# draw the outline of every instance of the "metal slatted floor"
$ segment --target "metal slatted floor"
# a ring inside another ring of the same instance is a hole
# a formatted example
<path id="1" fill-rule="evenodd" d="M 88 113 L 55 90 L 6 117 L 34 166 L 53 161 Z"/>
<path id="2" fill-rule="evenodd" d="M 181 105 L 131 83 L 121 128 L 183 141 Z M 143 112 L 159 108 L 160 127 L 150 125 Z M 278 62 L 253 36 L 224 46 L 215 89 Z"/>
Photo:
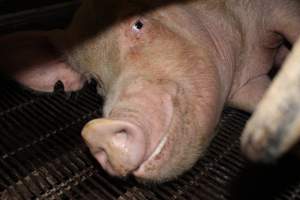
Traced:
<path id="1" fill-rule="evenodd" d="M 106 174 L 91 156 L 80 135 L 81 129 L 87 121 L 101 116 L 102 98 L 96 94 L 95 82 L 90 83 L 81 91 L 74 93 L 65 93 L 59 83 L 54 93 L 50 94 L 41 94 L 22 89 L 19 85 L 11 81 L 2 81 L 0 92 L 0 199 L 120 199 L 124 200 L 139 199 L 151 199 L 155 200 L 166 199 L 201 199 L 205 200 L 218 199 L 264 199 L 300 199 L 300 176 L 298 172 L 300 162 L 291 156 L 285 158 L 276 165 L 270 166 L 252 166 L 241 156 L 239 148 L 239 137 L 245 123 L 249 116 L 248 114 L 231 108 L 225 109 L 217 131 L 218 133 L 205 157 L 198 161 L 195 167 L 177 180 L 159 185 L 146 186 L 139 184 L 132 178 L 125 180 L 113 178 Z"/>

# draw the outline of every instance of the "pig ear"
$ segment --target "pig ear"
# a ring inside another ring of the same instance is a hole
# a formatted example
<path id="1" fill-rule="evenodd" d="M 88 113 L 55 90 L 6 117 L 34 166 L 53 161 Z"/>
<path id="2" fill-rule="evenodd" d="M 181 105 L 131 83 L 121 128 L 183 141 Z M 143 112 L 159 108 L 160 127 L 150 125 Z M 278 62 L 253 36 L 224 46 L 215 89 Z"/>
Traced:
<path id="1" fill-rule="evenodd" d="M 83 76 L 78 73 L 75 69 L 68 64 L 64 58 L 63 51 L 64 46 L 62 42 L 64 33 L 61 31 L 55 31 L 51 32 L 22 32 L 0 37 L 0 53 L 1 57 L 0 62 L 0 70 L 6 75 L 15 79 L 22 84 L 35 90 L 51 92 L 54 86 L 57 81 L 62 81 L 66 90 L 75 90 L 79 89 L 83 86 L 84 80 Z"/>

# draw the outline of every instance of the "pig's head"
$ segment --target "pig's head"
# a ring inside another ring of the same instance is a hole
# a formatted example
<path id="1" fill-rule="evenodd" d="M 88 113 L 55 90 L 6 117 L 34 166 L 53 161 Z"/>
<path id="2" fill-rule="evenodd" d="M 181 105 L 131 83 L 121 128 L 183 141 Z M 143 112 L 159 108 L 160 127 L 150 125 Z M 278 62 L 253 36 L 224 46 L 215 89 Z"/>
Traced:
<path id="1" fill-rule="evenodd" d="M 81 87 L 83 78 L 78 74 L 92 75 L 99 80 L 101 87 L 101 92 L 107 100 L 104 106 L 104 118 L 91 121 L 85 127 L 82 132 L 83 137 L 89 147 L 91 152 L 106 171 L 113 175 L 122 177 L 132 174 L 139 179 L 145 181 L 159 182 L 168 180 L 176 177 L 192 167 L 205 150 L 213 136 L 213 131 L 224 103 L 224 95 L 221 91 L 219 72 L 215 65 L 213 54 L 208 50 L 212 48 L 207 42 L 208 38 L 204 33 L 198 37 L 203 39 L 197 44 L 183 33 L 181 28 L 173 25 L 168 17 L 165 17 L 159 9 L 139 15 L 134 11 L 122 12 L 123 8 L 132 8 L 123 1 L 122 7 L 118 4 L 109 7 L 118 10 L 114 12 L 99 4 L 105 1 L 87 1 L 80 10 L 69 27 L 64 34 L 38 34 L 39 40 L 28 39 L 33 34 L 17 36 L 21 41 L 22 47 L 17 46 L 12 49 L 24 49 L 16 53 L 22 62 L 17 63 L 8 51 L 2 47 L 2 52 L 7 54 L 5 65 L 11 65 L 22 66 L 24 60 L 28 70 L 18 71 L 16 78 L 25 84 L 36 89 L 49 90 L 57 80 L 61 79 L 70 86 L 66 88 L 73 90 Z M 38 62 L 26 62 L 33 59 L 34 55 L 41 57 Z M 57 47 L 64 56 L 53 52 L 53 47 Z M 5 40 L 7 45 L 13 43 L 14 37 L 9 40 Z M 164 13 L 168 12 L 168 8 L 164 7 Z M 23 43 L 26 39 L 30 45 Z M 48 51 L 42 51 L 46 46 Z"/>
<path id="2" fill-rule="evenodd" d="M 92 74 L 100 80 L 106 100 L 104 107 L 104 118 L 94 120 L 87 124 L 82 132 L 83 137 L 89 147 L 91 152 L 106 171 L 113 175 L 122 177 L 132 174 L 140 180 L 159 182 L 171 179 L 190 169 L 204 151 L 212 138 L 214 129 L 222 106 L 219 90 L 219 80 L 218 73 L 212 62 L 211 56 L 207 51 L 205 42 L 202 48 L 196 47 L 193 43 L 176 32 L 176 28 L 169 27 L 162 19 L 159 12 L 155 11 L 144 15 L 135 15 L 128 17 L 119 16 L 113 25 L 85 41 L 70 52 L 70 62 L 80 71 Z M 74 37 L 72 27 L 68 38 Z"/>

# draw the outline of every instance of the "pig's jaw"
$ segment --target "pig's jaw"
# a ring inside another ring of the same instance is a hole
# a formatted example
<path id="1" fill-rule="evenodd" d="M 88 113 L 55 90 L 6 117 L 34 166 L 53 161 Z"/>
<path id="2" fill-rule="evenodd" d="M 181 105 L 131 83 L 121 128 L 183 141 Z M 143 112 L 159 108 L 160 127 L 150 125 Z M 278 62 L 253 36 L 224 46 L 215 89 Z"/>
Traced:
<path id="1" fill-rule="evenodd" d="M 160 142 L 153 152 L 150 156 L 150 157 L 145 160 L 137 169 L 132 172 L 132 174 L 136 176 L 136 177 L 140 177 L 144 174 L 146 173 L 145 170 L 150 163 L 156 158 L 154 157 L 158 157 L 162 151 L 165 146 L 166 143 L 168 139 L 168 134 L 167 134 L 165 135 L 164 135 Z"/>

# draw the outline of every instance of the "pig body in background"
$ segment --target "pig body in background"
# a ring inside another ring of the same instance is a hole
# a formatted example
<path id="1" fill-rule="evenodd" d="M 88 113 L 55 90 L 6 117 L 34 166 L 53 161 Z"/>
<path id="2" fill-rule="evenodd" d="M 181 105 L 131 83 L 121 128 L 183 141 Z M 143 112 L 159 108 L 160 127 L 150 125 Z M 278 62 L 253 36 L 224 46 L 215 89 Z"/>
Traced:
<path id="1" fill-rule="evenodd" d="M 56 80 L 63 80 L 67 89 L 73 90 L 81 87 L 84 78 L 94 77 L 100 82 L 99 92 L 105 96 L 104 118 L 93 120 L 84 127 L 83 136 L 92 153 L 106 171 L 115 176 L 125 176 L 131 174 L 142 180 L 159 182 L 174 178 L 190 168 L 204 152 L 213 137 L 213 133 L 223 107 L 227 103 L 248 111 L 252 111 L 270 84 L 270 80 L 267 74 L 286 48 L 284 42 L 294 43 L 300 32 L 300 2 L 295 0 L 282 1 L 278 0 L 186 0 L 170 2 L 166 1 L 113 1 L 87 0 L 83 4 L 68 29 L 64 31 L 57 31 L 38 33 L 34 36 L 29 33 L 21 33 L 2 39 L 1 43 L 11 44 L 11 50 L 0 49 L 4 56 L 3 64 L 11 66 L 22 66 L 22 62 L 17 63 L 9 54 L 19 57 L 25 63 L 27 68 L 23 70 L 13 68 L 8 71 L 24 84 L 39 90 L 51 90 Z M 39 55 L 39 62 L 32 64 L 33 54 Z M 28 43 L 14 44 L 15 37 Z M 36 37 L 40 40 L 29 39 Z"/>

